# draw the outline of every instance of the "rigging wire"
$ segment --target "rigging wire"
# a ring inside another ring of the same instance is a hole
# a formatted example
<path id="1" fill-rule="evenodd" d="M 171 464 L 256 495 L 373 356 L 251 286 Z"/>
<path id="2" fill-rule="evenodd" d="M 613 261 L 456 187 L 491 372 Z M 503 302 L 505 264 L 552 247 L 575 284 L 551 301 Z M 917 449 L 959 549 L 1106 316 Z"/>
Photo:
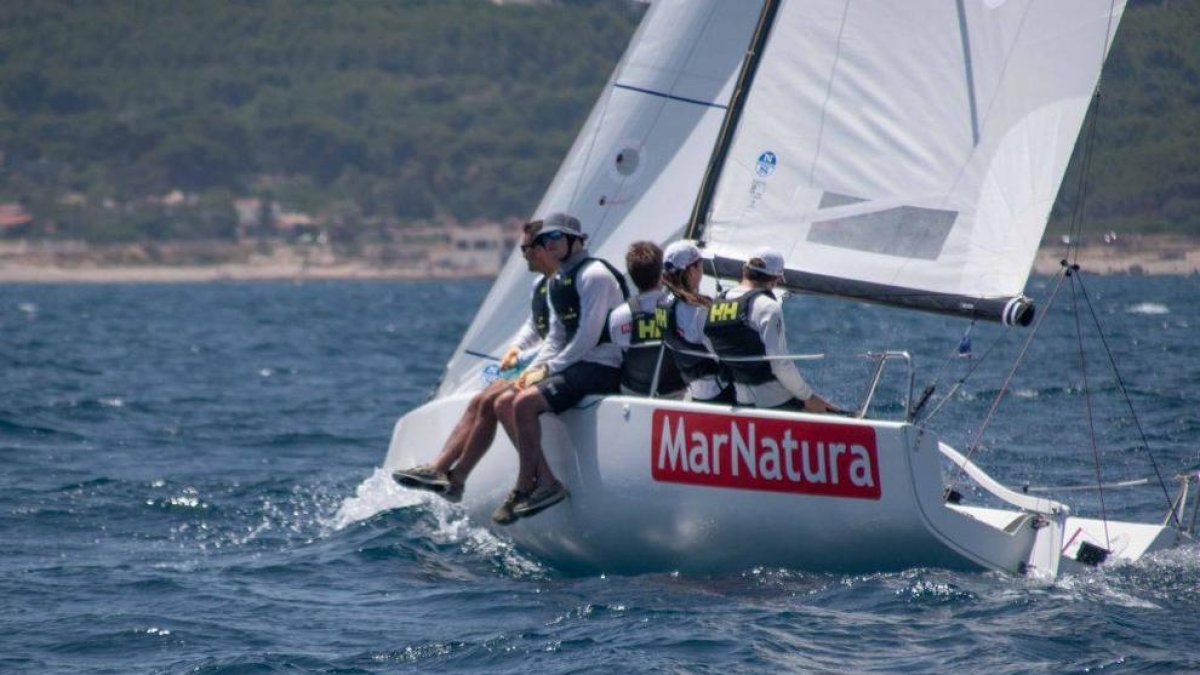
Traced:
<path id="1" fill-rule="evenodd" d="M 1072 216 L 1067 243 L 1067 249 L 1064 256 L 1072 264 L 1078 264 L 1079 244 L 1082 233 L 1083 221 L 1087 197 L 1087 178 L 1090 174 L 1090 168 L 1093 156 L 1092 149 L 1096 135 L 1097 123 L 1100 116 L 1100 106 L 1102 99 L 1102 73 L 1097 82 L 1092 100 L 1092 109 L 1088 121 L 1088 130 L 1084 145 L 1077 190 L 1078 198 Z M 1109 50 L 1113 33 L 1113 18 L 1116 6 L 1116 0 L 1110 0 L 1110 5 L 1105 37 L 1099 59 L 1102 65 Z"/>
<path id="2" fill-rule="evenodd" d="M 1182 526 L 1177 506 L 1172 499 L 1158 463 L 1152 452 L 1144 429 L 1140 422 L 1127 387 L 1117 365 L 1116 361 L 1100 323 L 1099 319 L 1083 281 L 1082 275 L 1076 272 L 1075 279 L 1096 327 L 1098 335 L 1116 379 L 1135 426 L 1138 432 L 1144 449 L 1150 461 L 1162 492 L 1168 503 L 1170 516 L 1177 526 Z"/>
<path id="3" fill-rule="evenodd" d="M 1083 147 L 1082 161 L 1077 190 L 1078 196 L 1072 215 L 1064 263 L 1070 262 L 1069 273 L 1072 277 L 1072 294 L 1080 353 L 1081 367 L 1084 373 L 1085 394 L 1097 471 L 1097 486 L 1102 514 L 1104 513 L 1103 482 L 1100 478 L 1100 465 L 1090 399 L 1090 391 L 1087 386 L 1083 352 L 1083 341 L 1075 295 L 1076 284 L 1087 306 L 1108 359 L 1154 471 L 1169 507 L 1169 515 L 1177 526 L 1181 525 L 1177 506 L 1171 498 L 1158 464 L 1150 450 L 1148 441 L 1102 328 L 1101 323 L 1084 285 L 1078 262 L 1088 191 L 1088 178 L 1094 155 L 1093 151 L 1103 97 L 1101 84 L 1098 80 L 1093 98 L 1087 133 Z M 1108 52 L 1113 32 L 1113 18 L 1116 1 L 1111 0 L 1108 18 L 1108 25 L 1100 58 L 1102 63 Z M 1105 515 L 1106 539 L 1108 535 L 1107 520 Z"/>
<path id="4" fill-rule="evenodd" d="M 955 382 L 954 386 L 948 391 L 930 413 L 923 419 L 923 423 L 927 423 L 935 417 L 953 398 L 979 366 L 983 364 L 997 347 L 1005 343 L 1013 333 L 1012 331 L 1005 331 L 1002 336 L 993 342 L 980 358 L 972 359 L 972 364 L 965 374 Z"/>
<path id="5" fill-rule="evenodd" d="M 1098 498 L 1105 535 L 1105 549 L 1112 550 L 1104 493 L 1100 455 L 1094 421 L 1094 417 L 1088 378 L 1084 345 L 1076 287 L 1076 275 L 1072 273 L 1078 271 L 1078 265 L 1073 265 L 1067 269 L 1066 275 L 1071 277 L 1072 309 L 1075 324 L 1080 367 L 1082 378 L 1084 397 L 1096 475 Z"/>
<path id="6" fill-rule="evenodd" d="M 1042 323 L 1047 315 L 1055 300 L 1067 275 L 1068 267 L 1064 259 L 1063 267 L 1058 276 L 1058 280 L 1043 312 L 1038 315 L 1035 320 L 1029 336 L 1022 347 L 1000 389 L 997 393 L 983 421 L 965 455 L 968 464 L 978 447 L 982 436 L 988 426 L 1013 379 Z M 946 490 L 946 495 L 953 494 L 963 473 L 963 465 L 959 465 Z"/>

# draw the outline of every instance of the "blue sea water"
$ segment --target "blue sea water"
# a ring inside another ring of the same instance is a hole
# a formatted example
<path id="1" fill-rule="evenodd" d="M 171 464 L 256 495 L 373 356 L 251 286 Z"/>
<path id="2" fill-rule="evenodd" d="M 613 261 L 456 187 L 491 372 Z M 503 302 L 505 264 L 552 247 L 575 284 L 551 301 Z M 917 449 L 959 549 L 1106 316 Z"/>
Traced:
<path id="1" fill-rule="evenodd" d="M 439 501 L 402 491 L 378 471 L 396 418 L 426 400 L 488 285 L 482 282 L 283 282 L 161 285 L 13 285 L 0 287 L 0 672 L 721 672 L 1183 672 L 1200 670 L 1200 550 L 1189 546 L 1133 564 L 1088 571 L 1045 586 L 995 574 L 921 569 L 856 576 L 763 567 L 710 575 L 581 576 L 543 564 Z M 1168 478 L 1200 459 L 1199 362 L 1193 347 L 1200 322 L 1200 282 L 1195 278 L 1087 278 L 1084 286 L 1124 379 L 1115 379 L 1080 290 L 1063 286 L 974 456 L 1009 485 L 1084 485 L 1096 480 L 1098 455 L 1106 482 L 1155 475 L 1120 391 L 1124 384 L 1161 471 Z M 977 369 L 931 424 L 963 451 L 971 444 L 1028 331 L 980 325 L 971 329 L 972 358 L 952 357 L 968 323 L 829 300 L 797 297 L 788 303 L 789 328 L 796 351 L 823 351 L 831 358 L 804 368 L 817 387 L 844 404 L 857 403 L 869 365 L 853 355 L 869 349 L 908 348 L 919 367 L 917 389 L 940 374 L 934 405 L 970 367 Z M 1154 521 L 1167 510 L 1161 488 L 1105 491 L 1103 507 L 1112 517 Z M 1097 515 L 1102 505 L 1094 491 L 1066 495 L 1076 512 Z M 896 412 L 904 378 L 889 376 L 881 412 Z M 1041 277 L 1028 290 L 1044 301 L 1055 281 Z M 1075 334 L 1084 335 L 1087 396 Z"/>

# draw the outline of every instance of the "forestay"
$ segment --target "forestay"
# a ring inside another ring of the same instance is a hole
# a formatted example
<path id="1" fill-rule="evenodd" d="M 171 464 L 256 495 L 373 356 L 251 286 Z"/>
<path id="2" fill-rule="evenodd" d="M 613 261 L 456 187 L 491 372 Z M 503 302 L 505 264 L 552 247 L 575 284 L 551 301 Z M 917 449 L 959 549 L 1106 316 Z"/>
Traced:
<path id="1" fill-rule="evenodd" d="M 588 234 L 590 251 L 620 265 L 628 244 L 640 238 L 663 242 L 682 233 L 730 100 L 732 89 L 762 3 L 724 0 L 658 0 L 651 7 L 534 215 L 540 217 L 559 210 L 578 216 Z M 449 363 L 439 396 L 478 386 L 482 361 L 466 351 L 497 355 L 502 352 L 528 314 L 529 274 L 518 250 L 506 264 Z"/>
<path id="2" fill-rule="evenodd" d="M 1020 297 L 1125 2 L 1121 0 L 786 0 L 779 7 L 721 173 L 703 235 L 716 255 L 736 260 L 767 243 L 782 249 L 788 262 L 788 284 L 800 289 L 999 320 L 1011 298 Z M 725 271 L 737 271 L 731 259 Z"/>

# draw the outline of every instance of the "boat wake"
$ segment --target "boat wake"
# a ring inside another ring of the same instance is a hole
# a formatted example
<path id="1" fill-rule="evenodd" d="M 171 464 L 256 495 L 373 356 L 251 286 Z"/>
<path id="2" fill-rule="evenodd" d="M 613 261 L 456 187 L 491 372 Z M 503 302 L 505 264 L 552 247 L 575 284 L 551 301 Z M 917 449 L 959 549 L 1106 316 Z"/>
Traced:
<path id="1" fill-rule="evenodd" d="M 544 576 L 547 570 L 543 565 L 518 553 L 511 543 L 494 535 L 484 527 L 472 523 L 461 507 L 449 503 L 431 494 L 402 489 L 384 469 L 377 469 L 358 486 L 353 497 L 346 498 L 328 524 L 335 531 L 343 530 L 387 512 L 399 509 L 416 511 L 421 517 L 423 525 L 409 532 L 410 545 L 419 545 L 421 541 L 439 548 L 455 546 L 462 555 L 488 562 L 497 573 L 507 577 L 526 578 Z"/>

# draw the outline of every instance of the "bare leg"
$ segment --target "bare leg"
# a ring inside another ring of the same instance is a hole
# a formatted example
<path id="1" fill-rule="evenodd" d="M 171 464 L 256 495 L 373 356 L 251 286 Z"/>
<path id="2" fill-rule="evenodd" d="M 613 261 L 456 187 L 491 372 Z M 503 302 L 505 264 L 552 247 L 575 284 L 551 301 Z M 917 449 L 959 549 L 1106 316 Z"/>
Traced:
<path id="1" fill-rule="evenodd" d="M 520 468 L 515 488 L 521 491 L 528 491 L 539 483 L 547 485 L 557 482 L 545 459 L 541 444 L 540 414 L 549 411 L 549 404 L 535 386 L 522 391 L 517 395 L 514 406 L 515 429 L 517 438 L 517 447 L 520 463 Z"/>
<path id="2" fill-rule="evenodd" d="M 471 431 L 478 421 L 485 402 L 493 395 L 507 386 L 507 383 L 494 382 L 473 397 L 472 397 L 465 412 L 460 418 L 440 452 L 433 462 L 433 466 L 440 471 L 448 473 L 453 466 L 459 461 L 466 447 Z"/>
<path id="3" fill-rule="evenodd" d="M 477 464 L 491 447 L 495 437 L 497 425 L 496 400 L 503 396 L 509 396 L 512 389 L 510 384 L 499 387 L 489 387 L 477 397 L 480 403 L 475 419 L 475 423 L 470 429 L 454 467 L 448 472 L 452 484 L 462 485 Z"/>
<path id="4" fill-rule="evenodd" d="M 513 406 L 516 396 L 520 391 L 514 387 L 502 391 L 496 398 L 493 405 L 493 410 L 499 423 L 512 443 L 516 448 L 516 433 Z"/>

